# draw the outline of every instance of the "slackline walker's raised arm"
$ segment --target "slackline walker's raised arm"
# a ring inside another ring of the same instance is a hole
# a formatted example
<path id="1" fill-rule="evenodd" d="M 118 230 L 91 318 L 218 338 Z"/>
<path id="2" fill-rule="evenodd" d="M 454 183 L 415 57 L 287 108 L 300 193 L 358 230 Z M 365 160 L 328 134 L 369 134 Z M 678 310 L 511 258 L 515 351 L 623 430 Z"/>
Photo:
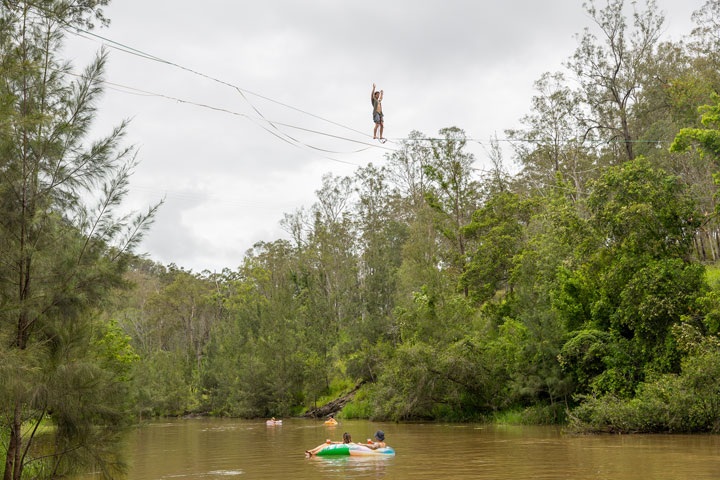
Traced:
<path id="1" fill-rule="evenodd" d="M 379 140 L 383 143 L 387 140 L 383 137 L 384 123 L 384 116 L 382 110 L 383 90 L 376 92 L 376 86 L 373 82 L 373 86 L 371 94 L 371 102 L 373 106 L 373 120 L 375 124 L 373 136 L 374 139 L 378 139 L 377 135 L 378 125 L 380 128 L 380 135 Z"/>

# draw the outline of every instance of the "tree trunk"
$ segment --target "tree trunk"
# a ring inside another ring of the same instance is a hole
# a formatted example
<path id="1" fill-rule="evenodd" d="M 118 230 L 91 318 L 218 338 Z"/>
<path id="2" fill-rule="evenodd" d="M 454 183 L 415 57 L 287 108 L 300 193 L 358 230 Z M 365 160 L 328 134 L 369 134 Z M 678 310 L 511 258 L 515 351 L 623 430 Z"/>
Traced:
<path id="1" fill-rule="evenodd" d="M 712 262 L 717 260 L 717 258 L 711 235 L 709 231 L 704 232 L 708 240 L 708 245 L 710 250 L 711 258 Z"/>
<path id="2" fill-rule="evenodd" d="M 700 251 L 702 254 L 703 262 L 707 260 L 707 256 L 705 253 L 705 245 L 702 240 L 702 235 L 697 235 L 697 239 L 699 244 L 700 244 Z"/>
<path id="3" fill-rule="evenodd" d="M 350 391 L 338 398 L 318 407 L 316 403 L 314 409 L 309 411 L 302 415 L 302 417 L 311 418 L 318 418 L 327 416 L 339 412 L 354 396 L 359 389 L 365 382 L 364 380 L 356 384 L 356 386 Z"/>
<path id="4" fill-rule="evenodd" d="M 22 427 L 21 408 L 21 403 L 16 400 L 13 421 L 9 432 L 10 436 L 8 449 L 6 455 L 5 467 L 3 480 L 17 480 L 21 479 L 22 469 L 21 455 L 22 449 L 22 442 L 21 431 Z"/>
<path id="5" fill-rule="evenodd" d="M 629 160 L 631 161 L 634 160 L 634 156 L 632 138 L 629 131 L 629 128 L 625 112 L 623 111 L 621 115 L 621 119 L 623 131 L 625 149 Z"/>

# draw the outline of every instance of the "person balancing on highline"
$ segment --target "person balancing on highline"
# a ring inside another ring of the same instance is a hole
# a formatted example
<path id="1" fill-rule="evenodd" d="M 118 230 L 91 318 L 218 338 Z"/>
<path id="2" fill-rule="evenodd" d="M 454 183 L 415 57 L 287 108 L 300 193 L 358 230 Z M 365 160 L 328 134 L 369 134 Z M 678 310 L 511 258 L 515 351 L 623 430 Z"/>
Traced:
<path id="1" fill-rule="evenodd" d="M 383 142 L 386 140 L 383 136 L 384 122 L 384 116 L 382 111 L 382 107 L 381 103 L 383 99 L 383 90 L 376 92 L 376 86 L 373 82 L 373 86 L 371 96 L 371 101 L 373 108 L 373 120 L 375 124 L 373 138 L 378 139 L 377 135 L 378 125 L 380 128 L 380 141 Z"/>

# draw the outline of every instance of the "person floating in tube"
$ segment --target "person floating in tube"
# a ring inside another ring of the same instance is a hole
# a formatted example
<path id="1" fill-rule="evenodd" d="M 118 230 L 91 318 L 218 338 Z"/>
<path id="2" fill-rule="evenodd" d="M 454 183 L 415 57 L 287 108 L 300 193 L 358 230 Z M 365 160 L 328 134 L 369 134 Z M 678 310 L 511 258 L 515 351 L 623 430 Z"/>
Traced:
<path id="1" fill-rule="evenodd" d="M 382 430 L 378 430 L 374 436 L 377 441 L 374 442 L 370 439 L 368 439 L 368 443 L 366 446 L 371 449 L 376 450 L 374 449 L 382 448 L 386 447 L 386 443 L 384 442 L 385 438 L 385 434 Z"/>
<path id="2" fill-rule="evenodd" d="M 343 442 L 331 442 L 329 439 L 324 443 L 313 449 L 304 451 L 307 457 L 311 456 L 316 454 L 328 445 L 331 444 L 348 444 L 352 443 L 351 436 L 349 433 L 345 432 L 343 435 Z"/>

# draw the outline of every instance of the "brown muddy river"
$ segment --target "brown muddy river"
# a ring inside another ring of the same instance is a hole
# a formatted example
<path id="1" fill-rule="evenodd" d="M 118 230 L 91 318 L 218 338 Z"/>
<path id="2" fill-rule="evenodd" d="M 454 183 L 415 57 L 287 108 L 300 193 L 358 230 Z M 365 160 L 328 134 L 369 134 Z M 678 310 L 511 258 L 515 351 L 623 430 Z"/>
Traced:
<path id="1" fill-rule="evenodd" d="M 129 470 L 127 478 L 137 480 L 181 479 L 334 479 L 338 478 L 409 479 L 594 479 L 633 480 L 669 479 L 720 479 L 720 435 L 607 435 L 585 436 L 568 435 L 553 427 L 491 426 L 475 424 L 396 424 L 348 420 L 333 428 L 316 421 L 286 420 L 284 425 L 271 427 L 260 421 L 200 418 L 150 422 L 129 434 L 126 447 Z M 357 443 L 366 441 L 378 429 L 384 430 L 387 444 L 395 449 L 397 455 L 390 457 L 304 458 L 304 450 L 314 447 L 327 439 L 340 440 L 343 432 L 349 432 Z"/>

